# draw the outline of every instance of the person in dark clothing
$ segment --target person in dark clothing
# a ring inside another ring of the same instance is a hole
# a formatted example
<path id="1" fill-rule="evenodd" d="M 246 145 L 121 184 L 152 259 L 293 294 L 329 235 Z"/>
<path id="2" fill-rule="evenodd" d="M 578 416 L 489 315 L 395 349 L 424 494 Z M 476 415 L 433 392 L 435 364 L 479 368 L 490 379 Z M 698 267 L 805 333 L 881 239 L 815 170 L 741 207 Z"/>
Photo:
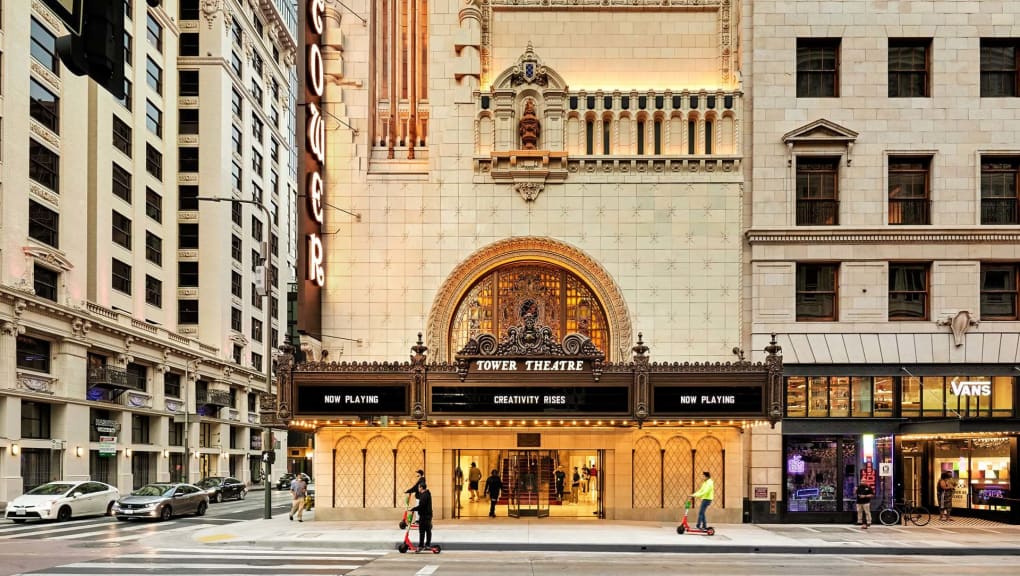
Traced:
<path id="1" fill-rule="evenodd" d="M 871 507 L 871 500 L 874 495 L 874 491 L 869 484 L 865 483 L 863 477 L 855 491 L 857 510 L 857 520 L 862 529 L 867 529 L 870 525 L 872 520 Z"/>
<path id="2" fill-rule="evenodd" d="M 414 485 L 412 485 L 409 489 L 405 490 L 405 494 L 413 494 L 417 495 L 419 492 L 419 487 L 426 484 L 424 476 L 424 472 L 421 468 L 416 471 L 417 479 Z"/>
<path id="3" fill-rule="evenodd" d="M 412 512 L 418 512 L 419 542 L 419 549 L 423 550 L 431 546 L 433 511 L 431 494 L 425 482 L 422 481 L 417 484 L 418 490 L 417 501 L 417 505 L 412 508 Z"/>
<path id="4" fill-rule="evenodd" d="M 495 508 L 499 499 L 501 492 L 503 488 L 503 484 L 496 469 L 493 469 L 490 476 L 487 480 L 485 486 L 486 492 L 490 499 L 490 506 L 489 517 L 495 518 Z"/>
<path id="5" fill-rule="evenodd" d="M 562 505 L 563 502 L 563 498 L 565 490 L 565 483 L 566 475 L 563 470 L 562 466 L 558 466 L 554 473 L 555 483 L 555 487 L 557 498 Z"/>

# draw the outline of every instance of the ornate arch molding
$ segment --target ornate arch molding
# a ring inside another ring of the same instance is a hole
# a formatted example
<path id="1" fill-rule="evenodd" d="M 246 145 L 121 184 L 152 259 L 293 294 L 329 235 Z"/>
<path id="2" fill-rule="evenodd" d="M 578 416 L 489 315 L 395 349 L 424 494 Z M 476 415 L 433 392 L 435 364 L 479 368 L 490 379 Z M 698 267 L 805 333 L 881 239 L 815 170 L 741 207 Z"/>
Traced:
<path id="1" fill-rule="evenodd" d="M 580 250 L 565 243 L 545 237 L 517 237 L 499 241 L 483 248 L 468 257 L 451 272 L 437 293 L 430 311 L 427 327 L 427 344 L 432 353 L 432 361 L 451 362 L 454 350 L 450 350 L 447 335 L 458 305 L 471 286 L 486 273 L 502 265 L 525 260 L 537 260 L 561 266 L 576 274 L 592 291 L 602 304 L 608 322 L 610 350 L 606 350 L 607 360 L 619 362 L 628 358 L 633 339 L 630 315 L 622 291 L 607 271 L 592 258 Z"/>

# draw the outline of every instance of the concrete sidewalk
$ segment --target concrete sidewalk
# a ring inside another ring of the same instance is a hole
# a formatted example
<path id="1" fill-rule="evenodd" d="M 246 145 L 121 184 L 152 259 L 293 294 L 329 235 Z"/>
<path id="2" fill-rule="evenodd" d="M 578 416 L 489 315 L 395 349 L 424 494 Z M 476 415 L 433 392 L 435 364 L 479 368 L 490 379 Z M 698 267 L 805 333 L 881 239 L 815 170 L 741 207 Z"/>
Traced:
<path id="1" fill-rule="evenodd" d="M 677 534 L 675 524 L 638 522 L 556 519 L 501 519 L 438 520 L 434 525 L 433 540 L 446 550 L 642 552 L 714 553 L 946 555 L 1020 555 L 1020 527 L 965 519 L 950 524 L 934 520 L 927 527 L 873 526 L 867 530 L 848 525 L 742 524 L 716 525 L 716 536 Z M 273 548 L 319 548 L 368 550 L 393 549 L 405 537 L 396 517 L 393 521 L 337 522 L 315 521 L 312 513 L 305 513 L 305 522 L 289 521 L 285 514 L 269 520 L 257 520 L 200 530 L 192 536 L 195 542 L 209 545 L 242 544 Z M 417 533 L 412 531 L 412 538 L 416 543 Z"/>

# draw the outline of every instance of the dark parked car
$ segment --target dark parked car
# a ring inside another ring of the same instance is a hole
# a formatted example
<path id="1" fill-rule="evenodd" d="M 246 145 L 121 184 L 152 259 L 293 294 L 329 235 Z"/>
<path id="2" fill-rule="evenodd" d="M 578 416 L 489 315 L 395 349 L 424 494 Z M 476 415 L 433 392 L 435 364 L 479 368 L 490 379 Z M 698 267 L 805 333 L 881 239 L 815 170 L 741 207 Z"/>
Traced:
<path id="1" fill-rule="evenodd" d="M 209 498 L 210 502 L 215 503 L 234 498 L 241 500 L 246 496 L 247 489 L 243 482 L 235 478 L 229 477 L 206 477 L 195 484 L 206 492 Z"/>
<path id="2" fill-rule="evenodd" d="M 277 488 L 280 490 L 289 490 L 290 488 L 291 481 L 295 478 L 295 474 L 291 473 L 284 473 L 280 478 L 277 484 Z M 310 478 L 307 474 L 301 473 L 301 475 L 305 480 L 306 484 L 311 482 Z"/>
<path id="3" fill-rule="evenodd" d="M 208 496 L 205 491 L 193 485 L 180 483 L 157 483 L 146 485 L 134 491 L 129 495 L 119 499 L 111 510 L 118 520 L 126 520 L 130 518 L 157 518 L 161 520 L 169 520 L 176 514 L 194 513 L 198 516 L 204 515 L 208 507 Z"/>

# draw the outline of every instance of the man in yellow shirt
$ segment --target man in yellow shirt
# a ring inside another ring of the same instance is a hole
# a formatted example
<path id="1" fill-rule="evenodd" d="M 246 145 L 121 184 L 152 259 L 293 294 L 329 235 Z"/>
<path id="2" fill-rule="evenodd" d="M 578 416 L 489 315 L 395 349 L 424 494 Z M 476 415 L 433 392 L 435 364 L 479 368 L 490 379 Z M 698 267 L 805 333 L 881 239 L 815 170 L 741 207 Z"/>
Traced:
<path id="1" fill-rule="evenodd" d="M 701 498 L 701 503 L 698 514 L 696 528 L 700 530 L 707 530 L 706 510 L 711 505 L 714 498 L 714 482 L 709 471 L 703 471 L 704 481 L 700 487 L 692 496 L 692 498 Z"/>

